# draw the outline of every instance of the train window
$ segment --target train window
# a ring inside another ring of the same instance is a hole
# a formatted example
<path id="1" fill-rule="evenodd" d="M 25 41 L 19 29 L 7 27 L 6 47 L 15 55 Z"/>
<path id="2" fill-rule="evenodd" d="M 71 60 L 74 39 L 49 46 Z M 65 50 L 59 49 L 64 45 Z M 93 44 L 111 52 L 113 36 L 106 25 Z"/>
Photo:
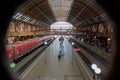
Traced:
<path id="1" fill-rule="evenodd" d="M 32 47 L 34 47 L 34 43 L 32 43 Z"/>
<path id="2" fill-rule="evenodd" d="M 17 54 L 19 54 L 19 50 L 16 49 L 15 52 L 15 54 L 19 55 Z"/>
<path id="3" fill-rule="evenodd" d="M 8 56 L 9 58 L 13 57 L 13 53 L 14 54 L 12 50 L 8 51 Z"/>
<path id="4" fill-rule="evenodd" d="M 30 48 L 32 48 L 32 42 L 30 45 Z"/>
<path id="5" fill-rule="evenodd" d="M 23 53 L 25 49 L 24 46 L 23 46 L 21 50 L 22 52 Z"/>
<path id="6" fill-rule="evenodd" d="M 25 45 L 25 50 L 27 50 L 27 45 Z"/>
<path id="7" fill-rule="evenodd" d="M 27 51 L 29 49 L 29 45 L 27 45 Z"/>
<path id="8" fill-rule="evenodd" d="M 31 46 L 34 47 L 34 43 L 33 42 Z"/>
<path id="9" fill-rule="evenodd" d="M 21 54 L 22 52 L 22 47 L 23 46 L 19 47 L 19 50 Z"/>

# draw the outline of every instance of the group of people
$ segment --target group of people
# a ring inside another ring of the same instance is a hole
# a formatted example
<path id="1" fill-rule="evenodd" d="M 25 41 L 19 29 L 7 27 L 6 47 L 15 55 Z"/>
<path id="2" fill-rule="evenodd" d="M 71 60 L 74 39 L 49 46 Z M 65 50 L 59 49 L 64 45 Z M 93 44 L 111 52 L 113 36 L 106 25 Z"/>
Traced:
<path id="1" fill-rule="evenodd" d="M 59 39 L 60 45 L 58 58 L 61 58 L 61 56 L 64 56 L 64 45 L 63 44 L 64 38 L 61 36 Z"/>

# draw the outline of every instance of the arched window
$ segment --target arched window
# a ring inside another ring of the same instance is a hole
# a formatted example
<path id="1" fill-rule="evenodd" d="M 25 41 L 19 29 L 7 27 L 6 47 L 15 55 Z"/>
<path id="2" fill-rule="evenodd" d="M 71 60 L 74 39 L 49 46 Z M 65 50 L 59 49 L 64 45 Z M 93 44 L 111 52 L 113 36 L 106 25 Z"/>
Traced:
<path id="1" fill-rule="evenodd" d="M 62 31 L 60 32 L 68 30 L 73 28 L 73 25 L 68 22 L 66 22 L 60 21 L 62 22 L 57 22 L 53 23 L 50 27 L 51 31 L 53 30 Z"/>

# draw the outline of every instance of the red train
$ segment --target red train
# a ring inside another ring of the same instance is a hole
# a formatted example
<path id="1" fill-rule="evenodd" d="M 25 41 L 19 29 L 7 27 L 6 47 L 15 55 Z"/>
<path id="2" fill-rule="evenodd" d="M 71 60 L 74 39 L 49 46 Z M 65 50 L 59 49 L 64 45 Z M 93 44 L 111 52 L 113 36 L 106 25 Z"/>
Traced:
<path id="1" fill-rule="evenodd" d="M 53 37 L 48 36 L 46 37 L 38 38 L 40 37 L 38 37 L 27 41 L 14 44 L 6 46 L 6 50 L 9 61 L 12 62 L 16 60 L 22 56 L 26 54 L 27 51 L 29 51 L 36 46 L 42 44 L 44 41 L 49 39 Z"/>

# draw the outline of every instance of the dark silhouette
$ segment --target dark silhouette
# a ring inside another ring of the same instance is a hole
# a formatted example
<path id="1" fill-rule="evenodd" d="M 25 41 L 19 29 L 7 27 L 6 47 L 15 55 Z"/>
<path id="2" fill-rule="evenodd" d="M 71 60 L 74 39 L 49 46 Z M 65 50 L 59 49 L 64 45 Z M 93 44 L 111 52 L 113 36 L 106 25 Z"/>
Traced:
<path id="1" fill-rule="evenodd" d="M 113 43 L 112 47 L 113 51 L 113 60 L 114 58 L 113 62 L 110 63 L 112 63 L 110 67 L 110 69 L 104 79 L 107 80 L 120 80 L 120 75 L 119 77 L 120 73 L 119 75 L 120 69 L 120 49 L 119 51 L 120 43 L 120 36 L 119 38 L 120 30 L 120 21 L 119 23 L 120 19 L 119 15 L 120 17 L 120 12 L 117 11 L 120 9 L 120 4 L 119 0 L 96 0 L 104 9 L 104 11 L 105 9 L 109 17 L 113 20 L 115 24 L 114 25 Z"/>
<path id="2" fill-rule="evenodd" d="M 120 24 L 119 20 L 120 22 L 120 16 L 119 18 L 120 14 L 119 10 L 120 5 L 119 0 L 95 0 L 100 3 L 102 7 L 106 10 L 110 18 L 112 18 L 112 19 L 115 23 L 116 24 L 114 28 L 114 32 L 116 32 L 112 35 L 114 35 L 113 41 L 114 39 L 113 43 L 114 41 L 113 45 L 114 43 L 113 47 L 114 61 L 113 60 L 112 65 L 105 78 L 105 80 L 120 80 L 119 71 L 120 73 L 120 52 L 119 54 L 120 50 L 119 52 L 120 44 L 120 35 L 119 37 L 120 31 Z M 0 78 L 3 80 L 15 80 L 11 77 L 13 77 L 7 68 L 8 67 L 5 67 L 6 62 L 3 62 L 6 61 L 5 48 L 5 42 L 4 40 L 8 26 L 12 16 L 13 16 L 13 14 L 15 11 L 20 5 L 21 4 L 27 0 L 2 0 L 0 3 L 0 29 L 1 27 L 0 32 Z M 3 60 L 4 58 L 4 61 Z M 4 76 L 6 77 L 3 77 Z"/>

